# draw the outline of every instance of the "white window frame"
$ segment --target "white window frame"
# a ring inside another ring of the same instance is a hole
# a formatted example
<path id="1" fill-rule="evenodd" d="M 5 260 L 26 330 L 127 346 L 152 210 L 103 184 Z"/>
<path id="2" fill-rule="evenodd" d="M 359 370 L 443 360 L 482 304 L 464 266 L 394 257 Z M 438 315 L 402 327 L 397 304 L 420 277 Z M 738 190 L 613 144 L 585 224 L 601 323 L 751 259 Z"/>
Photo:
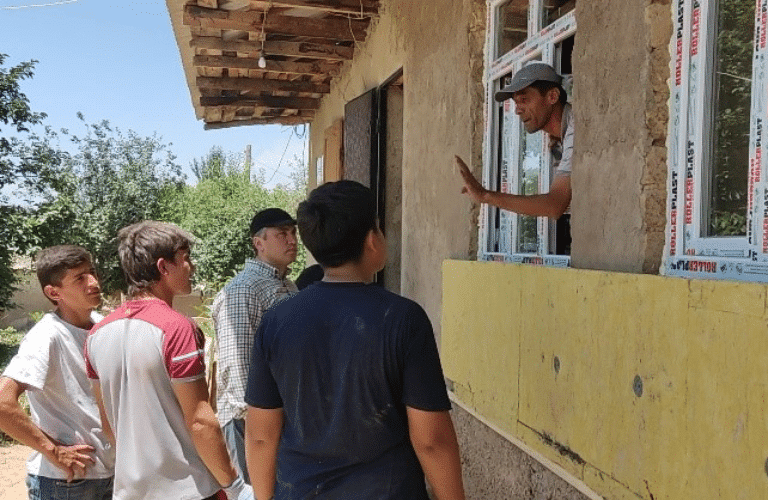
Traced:
<path id="1" fill-rule="evenodd" d="M 540 56 L 542 61 L 554 65 L 557 44 L 574 35 L 576 31 L 576 18 L 573 10 L 546 27 L 542 25 L 544 14 L 544 0 L 529 0 L 528 21 L 528 37 L 525 41 L 510 51 L 497 57 L 499 24 L 497 18 L 499 7 L 508 0 L 489 0 L 487 26 L 489 26 L 486 42 L 484 83 L 486 87 L 483 184 L 487 188 L 510 193 L 519 193 L 521 159 L 520 142 L 522 127 L 520 120 L 514 114 L 514 107 L 510 100 L 503 105 L 512 107 L 507 113 L 512 113 L 513 119 L 508 119 L 506 125 L 503 141 L 508 141 L 511 161 L 506 165 L 499 165 L 498 152 L 501 145 L 498 138 L 499 126 L 504 117 L 499 111 L 499 104 L 493 99 L 501 78 L 522 68 L 525 63 Z M 518 234 L 518 214 L 482 204 L 479 221 L 478 260 L 535 264 L 567 268 L 570 264 L 570 256 L 551 254 L 549 250 L 550 242 L 550 220 L 545 217 L 537 217 L 538 249 L 537 253 L 519 253 L 515 251 Z M 539 175 L 539 192 L 547 192 L 550 184 L 551 156 L 545 139 L 542 143 L 542 156 L 544 160 Z M 500 210 L 499 235 L 491 234 L 491 215 Z M 490 251 L 492 238 L 499 238 L 499 251 Z M 497 186 L 494 178 L 500 173 L 502 186 Z"/>
<path id="2" fill-rule="evenodd" d="M 703 185 L 708 176 L 706 140 L 713 113 L 711 93 L 712 55 L 717 27 L 716 0 L 674 0 L 675 25 L 670 47 L 671 86 L 668 149 L 668 194 L 666 240 L 662 274 L 687 278 L 730 279 L 749 281 L 768 282 L 768 184 L 766 180 L 766 154 L 763 133 L 766 123 L 766 104 L 768 100 L 768 84 L 765 73 L 768 68 L 768 51 L 766 40 L 768 25 L 768 0 L 756 0 L 755 31 L 750 122 L 748 203 L 747 208 L 747 234 L 743 237 L 703 237 L 703 211 L 708 202 Z"/>

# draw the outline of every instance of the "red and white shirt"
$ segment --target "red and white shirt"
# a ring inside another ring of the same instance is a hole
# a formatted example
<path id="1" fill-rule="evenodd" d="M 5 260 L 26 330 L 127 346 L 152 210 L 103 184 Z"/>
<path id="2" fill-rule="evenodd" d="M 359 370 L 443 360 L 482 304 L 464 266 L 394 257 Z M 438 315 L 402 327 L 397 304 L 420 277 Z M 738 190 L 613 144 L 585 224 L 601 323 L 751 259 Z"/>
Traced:
<path id="1" fill-rule="evenodd" d="M 116 452 L 114 498 L 120 500 L 173 498 L 195 500 L 211 496 L 221 488 L 204 464 L 195 448 L 171 384 L 193 381 L 205 377 L 203 334 L 190 319 L 177 312 L 159 299 L 132 300 L 123 304 L 92 329 L 86 341 L 85 356 L 88 376 L 100 385 L 105 411 L 116 438 Z"/>

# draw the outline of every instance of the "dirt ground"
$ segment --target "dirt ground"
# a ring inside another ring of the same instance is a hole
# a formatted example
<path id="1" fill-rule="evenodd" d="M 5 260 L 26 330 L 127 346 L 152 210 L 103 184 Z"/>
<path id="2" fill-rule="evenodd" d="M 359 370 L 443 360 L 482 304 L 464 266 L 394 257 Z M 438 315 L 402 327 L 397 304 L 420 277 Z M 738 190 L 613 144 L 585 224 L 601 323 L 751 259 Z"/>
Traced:
<path id="1" fill-rule="evenodd" d="M 30 448 L 20 445 L 6 446 L 0 448 L 0 499 L 5 500 L 26 500 L 28 499 L 25 481 L 26 474 L 25 465 L 26 460 L 32 452 Z"/>

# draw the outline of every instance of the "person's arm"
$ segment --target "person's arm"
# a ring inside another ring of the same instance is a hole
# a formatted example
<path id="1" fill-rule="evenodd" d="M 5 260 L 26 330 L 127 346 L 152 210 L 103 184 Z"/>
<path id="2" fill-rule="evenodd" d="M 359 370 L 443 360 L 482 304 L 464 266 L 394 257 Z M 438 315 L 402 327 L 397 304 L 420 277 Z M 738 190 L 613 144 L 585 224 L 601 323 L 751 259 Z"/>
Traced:
<path id="1" fill-rule="evenodd" d="M 14 439 L 27 446 L 39 452 L 54 465 L 67 473 L 67 481 L 71 482 L 76 476 L 83 477 L 87 468 L 95 462 L 93 458 L 86 454 L 94 451 L 93 447 L 84 444 L 78 445 L 63 445 L 52 439 L 38 427 L 32 421 L 19 404 L 19 397 L 28 387 L 8 377 L 0 377 L 0 429 Z"/>
<path id="2" fill-rule="evenodd" d="M 465 500 L 463 485 L 458 443 L 452 421 L 448 411 L 423 411 L 407 406 L 407 415 L 410 439 L 423 470 L 435 496 L 436 500 Z"/>
<path id="3" fill-rule="evenodd" d="M 277 453 L 283 427 L 284 415 L 282 408 L 272 409 L 264 409 L 248 406 L 245 425 L 245 441 L 246 461 L 255 497 L 259 499 L 269 500 L 273 498 L 276 475 Z"/>
<path id="4" fill-rule="evenodd" d="M 455 162 L 464 183 L 461 193 L 468 194 L 476 203 L 485 203 L 523 215 L 538 216 L 545 216 L 555 220 L 562 216 L 570 204 L 572 195 L 570 180 L 570 175 L 558 175 L 552 182 L 548 193 L 536 195 L 517 195 L 488 190 L 482 186 L 478 180 L 474 177 L 467 166 L 461 158 L 456 155 Z"/>
<path id="5" fill-rule="evenodd" d="M 100 418 L 103 432 L 113 446 L 116 446 L 115 436 L 106 415 L 100 386 L 97 380 L 91 380 L 92 393 L 99 409 Z"/>
<path id="6" fill-rule="evenodd" d="M 237 474 L 230 460 L 221 429 L 214 413 L 208 401 L 208 393 L 206 381 L 202 378 L 186 382 L 176 382 L 171 385 L 182 410 L 186 425 L 190 433 L 195 447 L 203 462 L 218 482 L 224 487 L 230 484 L 237 478 Z"/>

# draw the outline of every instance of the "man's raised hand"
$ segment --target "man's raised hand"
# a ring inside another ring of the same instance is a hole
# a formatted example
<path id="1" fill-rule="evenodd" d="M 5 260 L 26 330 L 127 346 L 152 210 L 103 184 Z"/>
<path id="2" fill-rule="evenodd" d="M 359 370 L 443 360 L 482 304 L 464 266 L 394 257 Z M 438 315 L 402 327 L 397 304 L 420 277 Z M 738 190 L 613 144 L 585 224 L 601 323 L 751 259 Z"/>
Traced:
<path id="1" fill-rule="evenodd" d="M 464 185 L 461 191 L 462 194 L 468 194 L 475 202 L 482 203 L 484 195 L 487 191 L 473 175 L 464 161 L 456 154 L 454 162 L 457 169 L 462 178 Z"/>

